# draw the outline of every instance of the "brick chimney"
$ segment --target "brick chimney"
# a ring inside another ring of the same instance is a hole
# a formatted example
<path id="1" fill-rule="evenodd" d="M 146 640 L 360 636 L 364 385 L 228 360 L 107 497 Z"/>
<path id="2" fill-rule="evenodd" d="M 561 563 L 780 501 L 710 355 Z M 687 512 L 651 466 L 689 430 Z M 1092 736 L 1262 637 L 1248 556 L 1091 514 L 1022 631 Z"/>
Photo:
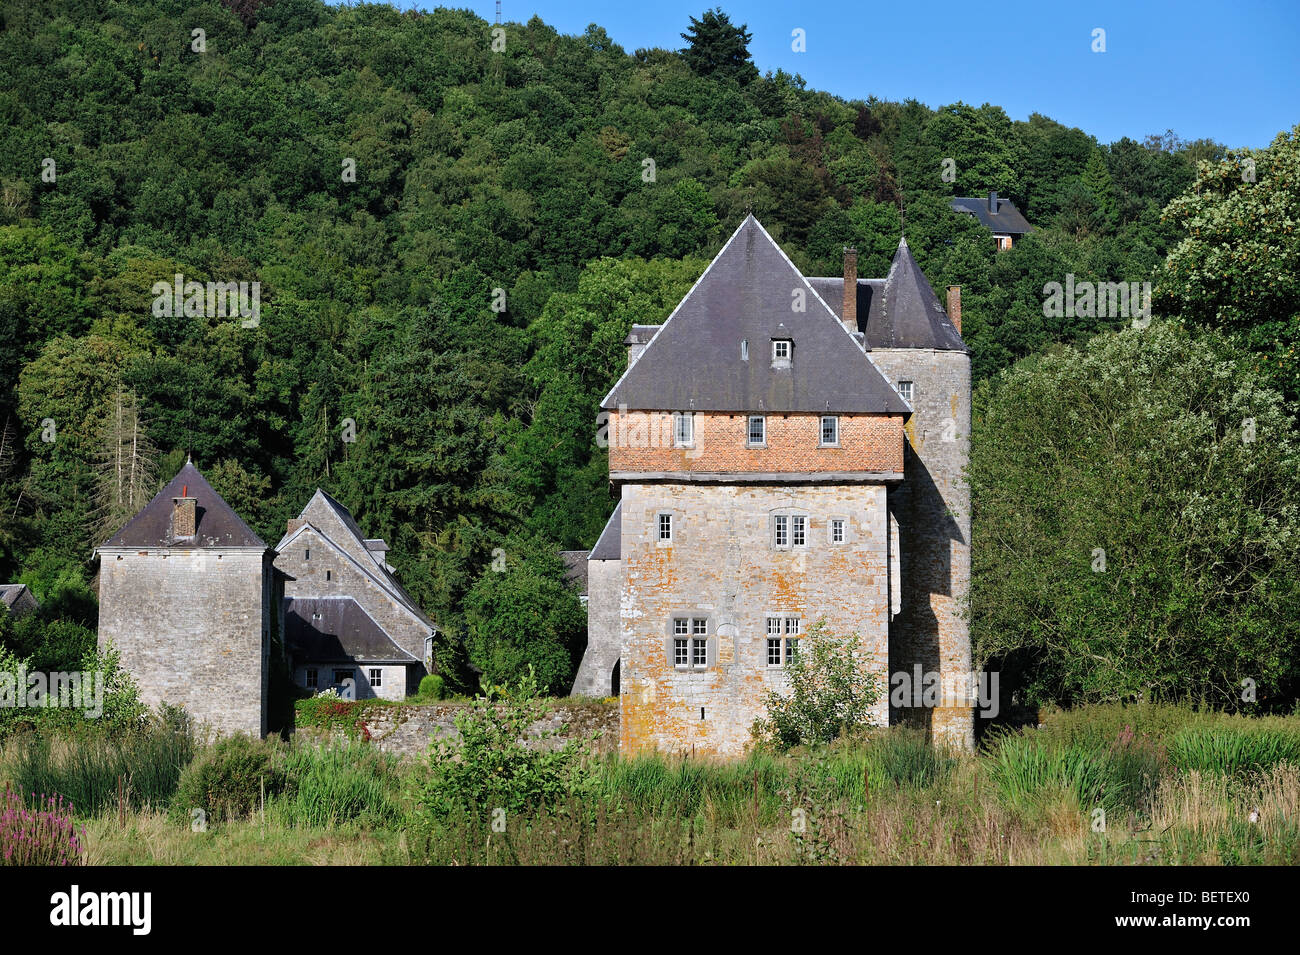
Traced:
<path id="1" fill-rule="evenodd" d="M 182 491 L 182 496 L 173 498 L 173 506 L 171 522 L 171 535 L 173 539 L 184 539 L 194 537 L 196 532 L 196 499 L 188 495 L 188 488 L 185 484 Z"/>
<path id="2" fill-rule="evenodd" d="M 995 215 L 998 211 L 998 195 L 996 191 L 990 191 L 988 198 L 988 212 Z"/>
<path id="3" fill-rule="evenodd" d="M 955 285 L 947 287 L 947 315 L 960 336 L 961 333 L 961 287 Z"/>
<path id="4" fill-rule="evenodd" d="M 857 310 L 857 250 L 853 247 L 845 247 L 843 262 L 843 293 L 841 319 L 843 323 L 850 333 L 858 333 Z"/>

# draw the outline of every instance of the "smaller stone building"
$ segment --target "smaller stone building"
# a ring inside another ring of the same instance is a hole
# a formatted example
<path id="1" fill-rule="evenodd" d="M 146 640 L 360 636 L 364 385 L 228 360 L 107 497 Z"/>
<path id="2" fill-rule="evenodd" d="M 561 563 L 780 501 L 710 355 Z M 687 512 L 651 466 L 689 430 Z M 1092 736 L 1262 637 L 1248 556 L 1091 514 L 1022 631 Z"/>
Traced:
<path id="1" fill-rule="evenodd" d="M 298 517 L 289 521 L 285 535 L 278 544 L 274 567 L 285 576 L 282 610 L 284 643 L 296 684 L 318 692 L 333 687 L 357 699 L 378 697 L 398 700 L 417 691 L 420 679 L 432 670 L 432 645 L 438 629 L 400 584 L 385 557 L 389 546 L 381 539 L 367 539 L 346 507 L 319 488 Z"/>
<path id="2" fill-rule="evenodd" d="M 182 706 L 198 723 L 222 733 L 267 733 L 267 694 L 272 610 L 276 587 L 271 550 L 224 501 L 189 460 L 177 475 L 139 512 L 95 552 L 100 562 L 99 647 L 116 646 L 123 668 L 136 680 L 142 700 L 151 707 L 164 703 Z"/>

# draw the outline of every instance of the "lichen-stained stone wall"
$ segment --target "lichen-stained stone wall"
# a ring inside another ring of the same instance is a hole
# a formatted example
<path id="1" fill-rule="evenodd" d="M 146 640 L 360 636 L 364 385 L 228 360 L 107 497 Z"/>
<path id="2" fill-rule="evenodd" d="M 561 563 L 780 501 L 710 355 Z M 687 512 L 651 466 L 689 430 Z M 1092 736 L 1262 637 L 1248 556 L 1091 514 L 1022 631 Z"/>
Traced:
<path id="1" fill-rule="evenodd" d="M 587 646 L 572 691 L 572 695 L 601 698 L 614 695 L 613 679 L 614 669 L 620 658 L 619 604 L 622 571 L 621 560 L 588 560 Z"/>
<path id="2" fill-rule="evenodd" d="M 888 590 L 886 490 L 884 484 L 726 485 L 679 483 L 627 483 L 622 488 L 622 549 L 624 574 L 620 606 L 622 648 L 620 750 L 625 755 L 647 750 L 725 757 L 740 756 L 751 743 L 751 724 L 765 712 L 765 694 L 786 689 L 784 671 L 767 665 L 766 618 L 773 614 L 799 615 L 805 632 L 821 618 L 831 635 L 856 636 L 883 690 L 873 720 L 887 723 Z M 677 668 L 672 659 L 672 620 L 677 616 L 708 619 L 709 663 L 703 670 Z M 807 546 L 780 551 L 771 545 L 770 518 L 776 512 L 805 514 L 809 520 Z M 674 535 L 670 546 L 658 542 L 658 514 L 673 514 Z M 829 519 L 845 518 L 849 538 L 842 544 L 830 543 Z"/>
<path id="3" fill-rule="evenodd" d="M 136 680 L 142 700 L 150 706 L 166 703 L 183 706 L 195 720 L 223 734 L 242 733 L 266 735 L 266 692 L 271 598 L 269 552 L 249 549 L 179 549 L 136 552 L 101 550 L 99 644 L 102 650 L 110 641 L 120 652 L 121 666 Z"/>
<path id="4" fill-rule="evenodd" d="M 820 447 L 820 414 L 766 414 L 766 444 L 762 447 L 747 447 L 748 414 L 695 413 L 693 448 L 674 447 L 672 413 L 664 411 L 642 412 L 610 413 L 608 436 L 610 472 L 708 472 L 753 473 L 902 472 L 903 417 L 898 415 L 839 415 L 839 447 Z"/>
<path id="5" fill-rule="evenodd" d="M 966 608 L 970 579 L 971 516 L 969 486 L 963 472 L 968 462 L 971 421 L 970 359 L 964 352 L 920 349 L 875 349 L 871 358 L 891 382 L 912 381 L 914 413 L 906 424 L 905 481 L 891 496 L 891 505 L 899 521 L 901 543 L 902 610 L 892 623 L 891 671 L 912 673 L 916 664 L 946 680 L 970 673 L 972 664 L 970 634 Z M 973 747 L 973 707 L 954 702 L 931 710 L 902 709 L 891 714 L 895 722 L 919 722 L 929 726 L 935 740 L 964 748 Z"/>

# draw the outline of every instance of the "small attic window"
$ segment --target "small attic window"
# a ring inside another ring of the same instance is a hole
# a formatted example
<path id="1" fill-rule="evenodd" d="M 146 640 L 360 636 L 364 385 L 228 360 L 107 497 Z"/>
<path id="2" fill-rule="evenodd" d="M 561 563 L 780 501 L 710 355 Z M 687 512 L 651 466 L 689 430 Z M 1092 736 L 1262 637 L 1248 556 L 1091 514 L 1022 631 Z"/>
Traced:
<path id="1" fill-rule="evenodd" d="M 740 352 L 742 361 L 747 361 L 749 357 L 748 340 L 746 339 L 741 342 Z"/>
<path id="2" fill-rule="evenodd" d="M 308 547 L 304 552 L 304 560 L 310 560 L 310 550 Z"/>
<path id="3" fill-rule="evenodd" d="M 773 362 L 787 362 L 791 360 L 792 342 L 788 339 L 773 339 Z"/>
<path id="4" fill-rule="evenodd" d="M 898 390 L 901 397 L 910 404 L 913 399 L 913 381 L 899 381 Z"/>

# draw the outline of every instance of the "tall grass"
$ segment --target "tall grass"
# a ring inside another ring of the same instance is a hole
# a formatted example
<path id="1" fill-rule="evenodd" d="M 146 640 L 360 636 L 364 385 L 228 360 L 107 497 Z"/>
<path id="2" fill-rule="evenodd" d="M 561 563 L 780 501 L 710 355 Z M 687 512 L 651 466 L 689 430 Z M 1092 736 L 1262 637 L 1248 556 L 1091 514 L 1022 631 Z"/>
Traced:
<path id="1" fill-rule="evenodd" d="M 1099 808 L 1109 811 L 1135 808 L 1146 790 L 1155 780 L 1142 774 L 1143 760 L 1118 757 L 1098 746 L 1080 743 L 1067 743 L 1031 732 L 1005 735 L 989 749 L 986 767 L 1002 803 L 1013 811 L 1037 816 L 1062 798 L 1071 799 L 1084 813 Z"/>
<path id="2" fill-rule="evenodd" d="M 361 821 L 381 826 L 399 822 L 401 811 L 398 794 L 401 784 L 398 760 L 373 748 L 357 743 L 336 743 L 323 747 L 302 746 L 294 748 L 287 757 L 284 766 L 288 779 L 285 792 L 273 802 L 273 812 L 288 825 L 326 827 L 346 822 Z"/>
<path id="3" fill-rule="evenodd" d="M 1179 732 L 1170 740 L 1168 748 L 1171 762 L 1181 771 L 1198 771 L 1229 776 L 1241 776 L 1254 771 L 1266 770 L 1285 762 L 1300 765 L 1300 729 L 1255 724 L 1244 720 L 1218 722 L 1207 726 L 1190 727 Z"/>

